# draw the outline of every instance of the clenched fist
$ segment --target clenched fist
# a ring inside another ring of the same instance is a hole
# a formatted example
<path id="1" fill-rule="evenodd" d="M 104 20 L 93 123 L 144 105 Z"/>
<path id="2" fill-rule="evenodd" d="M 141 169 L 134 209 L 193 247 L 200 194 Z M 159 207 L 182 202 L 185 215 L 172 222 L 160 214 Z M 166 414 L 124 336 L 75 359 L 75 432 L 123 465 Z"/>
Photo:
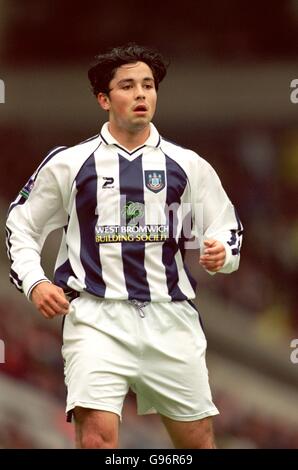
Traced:
<path id="1" fill-rule="evenodd" d="M 204 241 L 205 248 L 204 252 L 200 257 L 199 263 L 207 270 L 212 272 L 216 272 L 220 270 L 223 266 L 226 258 L 226 253 L 224 245 L 219 241 L 213 239 L 209 239 Z"/>
<path id="2" fill-rule="evenodd" d="M 46 319 L 51 319 L 58 315 L 64 315 L 68 313 L 69 303 L 65 296 L 64 291 L 59 287 L 49 282 L 45 281 L 38 284 L 33 288 L 31 295 L 31 299 L 35 306 Z"/>

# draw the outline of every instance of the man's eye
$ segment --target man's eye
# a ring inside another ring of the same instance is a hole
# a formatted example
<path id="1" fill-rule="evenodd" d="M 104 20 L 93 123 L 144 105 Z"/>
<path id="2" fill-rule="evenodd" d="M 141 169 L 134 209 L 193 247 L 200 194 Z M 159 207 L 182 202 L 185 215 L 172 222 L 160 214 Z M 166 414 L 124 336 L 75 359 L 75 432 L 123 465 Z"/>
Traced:
<path id="1" fill-rule="evenodd" d="M 131 85 L 125 85 L 121 87 L 123 88 L 121 89 L 125 90 L 129 90 L 131 87 Z"/>
<path id="2" fill-rule="evenodd" d="M 151 84 L 146 84 L 145 87 L 145 89 L 152 89 L 153 87 L 153 85 Z"/>

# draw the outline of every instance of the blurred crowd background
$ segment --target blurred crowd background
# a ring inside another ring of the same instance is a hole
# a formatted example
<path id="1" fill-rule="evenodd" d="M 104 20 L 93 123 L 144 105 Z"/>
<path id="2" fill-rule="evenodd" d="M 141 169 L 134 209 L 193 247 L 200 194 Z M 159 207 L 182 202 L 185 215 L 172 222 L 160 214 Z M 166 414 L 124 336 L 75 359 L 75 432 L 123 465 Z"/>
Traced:
<path id="1" fill-rule="evenodd" d="M 107 2 L 87 0 L 74 6 L 73 1 L 18 0 L 0 0 L 0 79 L 5 83 L 5 102 L 0 104 L 1 181 L 0 192 L 0 215 L 3 228 L 7 208 L 49 149 L 57 145 L 73 145 L 97 133 L 107 118 L 99 109 L 89 87 L 87 71 L 95 55 L 106 48 L 133 41 L 159 49 L 172 62 L 159 92 L 159 108 L 154 122 L 165 137 L 195 151 L 210 162 L 216 170 L 244 225 L 245 233 L 240 270 L 230 276 L 223 275 L 209 276 L 200 269 L 193 253 L 186 254 L 192 270 L 198 281 L 197 304 L 202 314 L 209 346 L 207 357 L 215 401 L 222 414 L 214 420 L 219 448 L 298 448 L 298 413 L 297 409 L 298 365 L 291 362 L 291 341 L 298 337 L 298 305 L 297 301 L 298 245 L 297 191 L 298 183 L 298 105 L 291 101 L 291 81 L 298 78 L 298 0 L 281 0 L 241 2 L 234 0 L 186 1 L 176 6 L 171 2 Z M 8 276 L 9 267 L 2 232 L 0 259 L 0 336 L 5 346 L 5 363 L 0 363 L 0 448 L 71 448 L 73 444 L 73 428 L 64 422 L 65 393 L 61 354 L 61 321 L 47 322 L 41 318 L 26 299 L 9 285 Z M 133 394 L 126 401 L 121 441 L 122 447 L 135 448 L 169 447 L 170 443 L 156 417 L 137 418 Z M 47 242 L 44 252 L 44 262 L 50 277 L 59 233 Z"/>

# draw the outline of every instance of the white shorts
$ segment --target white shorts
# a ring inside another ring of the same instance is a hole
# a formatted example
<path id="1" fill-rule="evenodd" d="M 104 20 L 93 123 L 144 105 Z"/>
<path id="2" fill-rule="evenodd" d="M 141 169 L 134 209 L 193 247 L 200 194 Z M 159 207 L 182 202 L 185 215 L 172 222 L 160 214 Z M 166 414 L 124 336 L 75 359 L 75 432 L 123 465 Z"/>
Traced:
<path id="1" fill-rule="evenodd" d="M 129 301 L 106 300 L 84 293 L 71 302 L 70 312 L 65 318 L 62 353 L 65 365 L 65 380 L 67 387 L 67 402 L 66 411 L 70 417 L 74 407 L 80 407 L 113 412 L 121 417 L 124 399 L 130 387 L 137 395 L 138 414 L 158 413 L 178 421 L 191 421 L 218 414 L 218 409 L 213 405 L 208 379 L 208 372 L 205 361 L 206 339 L 200 324 L 198 313 L 188 301 L 163 302 L 149 303 L 141 309 Z"/>

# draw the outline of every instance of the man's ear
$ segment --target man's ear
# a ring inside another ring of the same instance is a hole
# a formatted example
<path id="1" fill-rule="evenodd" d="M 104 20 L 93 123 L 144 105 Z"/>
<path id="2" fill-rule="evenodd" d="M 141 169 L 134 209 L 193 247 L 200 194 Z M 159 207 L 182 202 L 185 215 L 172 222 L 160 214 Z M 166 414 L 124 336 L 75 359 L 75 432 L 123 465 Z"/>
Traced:
<path id="1" fill-rule="evenodd" d="M 102 109 L 106 111 L 109 111 L 110 107 L 110 101 L 108 95 L 105 93 L 100 92 L 97 96 L 97 100 Z"/>

